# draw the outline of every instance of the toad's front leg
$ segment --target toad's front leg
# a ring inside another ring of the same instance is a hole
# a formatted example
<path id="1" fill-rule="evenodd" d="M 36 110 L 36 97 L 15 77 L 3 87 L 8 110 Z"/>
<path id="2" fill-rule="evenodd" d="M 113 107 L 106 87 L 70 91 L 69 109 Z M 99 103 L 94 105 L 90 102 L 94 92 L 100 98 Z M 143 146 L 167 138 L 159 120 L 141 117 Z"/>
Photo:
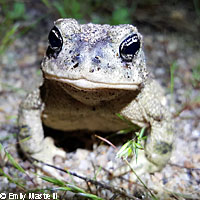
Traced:
<path id="1" fill-rule="evenodd" d="M 150 173 L 161 170 L 165 165 L 168 161 L 170 157 L 172 149 L 173 137 L 173 125 L 168 107 L 166 105 L 166 100 L 159 85 L 154 81 L 152 81 L 147 83 L 139 96 L 129 105 L 133 112 L 126 112 L 126 109 L 121 113 L 134 123 L 138 124 L 139 126 L 143 126 L 141 122 L 146 122 L 146 126 L 148 123 L 149 129 L 149 134 L 147 135 L 147 139 L 145 143 L 145 150 L 139 150 L 137 164 L 134 158 L 132 161 L 131 165 L 138 175 L 148 172 Z M 120 175 L 125 173 L 131 170 L 127 167 L 123 167 L 119 170 L 115 171 L 114 176 Z"/>
<path id="2" fill-rule="evenodd" d="M 58 155 L 62 157 L 65 157 L 65 152 L 62 150 L 57 148 L 54 144 L 52 139 L 48 137 L 44 138 L 44 134 L 42 125 L 41 116 L 42 110 L 44 106 L 43 105 L 40 98 L 40 90 L 38 89 L 27 95 L 26 99 L 22 102 L 20 106 L 18 118 L 18 122 L 20 129 L 18 136 L 19 143 L 22 150 L 28 158 L 32 158 L 31 157 L 49 164 L 53 164 L 53 160 L 54 156 Z M 40 167 L 39 163 L 38 164 Z"/>

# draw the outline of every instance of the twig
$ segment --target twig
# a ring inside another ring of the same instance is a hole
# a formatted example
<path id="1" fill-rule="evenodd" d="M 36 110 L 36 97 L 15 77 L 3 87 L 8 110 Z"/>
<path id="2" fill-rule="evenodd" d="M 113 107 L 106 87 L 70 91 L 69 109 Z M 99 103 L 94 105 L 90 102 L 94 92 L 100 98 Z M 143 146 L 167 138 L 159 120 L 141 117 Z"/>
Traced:
<path id="1" fill-rule="evenodd" d="M 96 135 L 94 136 L 105 142 L 111 146 L 115 149 L 117 149 L 117 147 L 111 143 L 111 142 L 104 138 L 98 135 Z"/>
<path id="2" fill-rule="evenodd" d="M 61 168 L 48 164 L 33 158 L 31 158 L 31 159 L 36 161 L 45 165 L 53 168 L 63 172 L 79 178 L 87 182 L 92 184 L 97 185 L 102 188 L 106 189 L 116 194 L 116 193 L 121 195 L 122 196 L 130 198 L 128 199 L 139 200 L 138 198 L 126 193 L 126 192 L 119 188 L 117 188 L 113 187 L 101 182 L 94 180 L 91 179 L 83 176 L 71 171 L 65 170 Z"/>
<path id="3" fill-rule="evenodd" d="M 150 189 L 148 188 L 142 180 L 136 173 L 135 171 L 127 160 L 128 159 L 124 159 L 122 158 L 130 168 L 131 170 L 140 182 L 143 186 L 151 195 L 154 199 L 157 199 Z"/>
<path id="4" fill-rule="evenodd" d="M 119 195 L 115 194 L 108 200 L 113 200 L 117 198 L 118 196 Z"/>
<path id="5" fill-rule="evenodd" d="M 181 168 L 186 169 L 197 171 L 200 171 L 200 168 L 195 168 L 182 166 L 177 164 L 169 163 L 168 162 L 169 165 L 174 166 Z"/>
<path id="6" fill-rule="evenodd" d="M 90 193 L 92 193 L 91 186 L 90 188 L 89 182 L 86 181 L 87 186 Z"/>
<path id="7" fill-rule="evenodd" d="M 178 117 L 183 111 L 188 110 L 192 110 L 198 107 L 200 107 L 200 103 L 198 102 L 186 102 L 181 109 L 174 114 L 173 117 L 174 118 Z"/>

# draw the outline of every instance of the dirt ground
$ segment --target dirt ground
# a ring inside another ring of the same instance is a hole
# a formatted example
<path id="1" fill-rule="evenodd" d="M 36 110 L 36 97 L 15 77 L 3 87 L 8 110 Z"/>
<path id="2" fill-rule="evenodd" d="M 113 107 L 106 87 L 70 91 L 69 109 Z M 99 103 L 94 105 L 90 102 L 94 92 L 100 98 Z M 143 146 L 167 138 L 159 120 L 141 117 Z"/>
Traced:
<path id="1" fill-rule="evenodd" d="M 164 88 L 168 99 L 175 124 L 175 134 L 174 149 L 170 161 L 162 171 L 151 174 L 146 174 L 140 177 L 153 192 L 157 195 L 159 199 L 200 199 L 200 93 L 200 52 L 199 23 L 200 19 L 195 17 L 190 17 L 190 11 L 185 8 L 167 10 L 163 13 L 159 10 L 154 12 L 152 16 L 150 11 L 138 10 L 138 16 L 135 20 L 135 24 L 144 37 L 144 48 L 148 69 L 156 80 L 157 79 Z M 0 142 L 28 173 L 30 178 L 17 170 L 0 156 L 0 167 L 8 174 L 18 180 L 25 181 L 28 188 L 41 188 L 49 185 L 34 176 L 35 169 L 30 162 L 25 159 L 19 151 L 17 143 L 16 135 L 18 131 L 17 122 L 18 106 L 27 93 L 37 86 L 41 78 L 41 74 L 39 69 L 42 58 L 46 50 L 48 33 L 54 21 L 48 21 L 46 26 L 42 28 L 42 24 L 37 24 L 38 28 L 16 39 L 14 42 L 1 57 L 0 62 Z M 102 169 L 98 172 L 97 181 L 122 188 L 128 193 L 140 199 L 148 198 L 141 195 L 144 189 L 139 182 L 135 183 L 130 181 L 130 174 L 120 177 L 114 179 L 110 178 L 109 172 L 120 163 L 115 157 L 116 151 L 110 146 L 93 144 L 93 150 L 89 150 L 82 148 L 78 148 L 72 152 L 67 153 L 67 159 L 64 161 L 58 158 L 56 162 L 59 167 L 68 169 L 78 174 L 83 175 L 92 179 L 101 165 Z M 0 174 L 0 192 L 21 192 L 22 190 L 13 183 L 9 182 L 8 179 Z M 106 199 L 112 198 L 113 192 L 107 192 L 91 186 L 91 188 L 98 191 L 98 195 Z M 73 180 L 79 187 L 88 188 L 84 181 L 78 178 L 73 178 Z M 174 77 L 174 89 L 172 94 L 170 90 L 172 76 Z M 75 199 L 69 192 L 67 197 L 63 197 L 63 199 Z M 66 180 L 71 182 L 71 176 L 64 174 Z M 174 74 L 170 75 L 170 68 L 174 70 Z M 128 198 L 116 197 L 115 199 L 130 199 Z"/>

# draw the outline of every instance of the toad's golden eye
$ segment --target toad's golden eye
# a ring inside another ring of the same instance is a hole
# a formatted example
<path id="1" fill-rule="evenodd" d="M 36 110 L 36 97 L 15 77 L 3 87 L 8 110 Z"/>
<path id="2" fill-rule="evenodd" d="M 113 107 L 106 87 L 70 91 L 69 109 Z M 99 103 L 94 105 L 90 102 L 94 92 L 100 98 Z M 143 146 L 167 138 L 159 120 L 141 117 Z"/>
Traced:
<path id="1" fill-rule="evenodd" d="M 49 58 L 52 57 L 56 58 L 61 50 L 62 49 L 63 41 L 62 37 L 57 27 L 54 26 L 51 30 L 48 37 L 49 42 L 49 46 L 47 50 L 46 54 Z"/>
<path id="2" fill-rule="evenodd" d="M 137 34 L 133 34 L 129 36 L 120 44 L 119 50 L 120 56 L 124 61 L 131 62 L 136 54 L 140 48 L 140 40 Z"/>

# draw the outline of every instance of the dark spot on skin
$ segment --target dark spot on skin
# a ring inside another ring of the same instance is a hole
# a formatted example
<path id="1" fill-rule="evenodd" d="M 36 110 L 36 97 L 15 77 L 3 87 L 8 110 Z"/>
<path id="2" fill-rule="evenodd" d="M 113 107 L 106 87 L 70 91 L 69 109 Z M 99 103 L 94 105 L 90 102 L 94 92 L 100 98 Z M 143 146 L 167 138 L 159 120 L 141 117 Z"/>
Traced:
<path id="1" fill-rule="evenodd" d="M 22 129 L 26 128 L 24 129 L 29 128 L 27 125 L 21 125 L 20 128 Z"/>
<path id="2" fill-rule="evenodd" d="M 161 114 L 160 116 L 156 117 L 155 116 L 155 120 L 159 122 L 163 119 L 163 115 Z"/>
<path id="3" fill-rule="evenodd" d="M 80 53 L 79 53 L 73 58 L 77 61 L 80 60 Z"/>
<path id="4" fill-rule="evenodd" d="M 172 151 L 172 144 L 169 144 L 165 142 L 159 141 L 161 142 L 156 143 L 155 148 L 155 150 L 161 154 L 167 154 L 167 153 Z"/>
<path id="5" fill-rule="evenodd" d="M 101 63 L 100 58 L 97 56 L 96 56 L 91 60 L 94 62 L 98 64 Z"/>
<path id="6" fill-rule="evenodd" d="M 126 63 L 125 68 L 127 68 L 128 70 L 129 66 L 128 63 L 127 65 Z"/>
<path id="7" fill-rule="evenodd" d="M 73 68 L 77 68 L 79 64 L 80 63 L 76 63 L 73 67 Z"/>
<path id="8" fill-rule="evenodd" d="M 113 96 L 114 94 L 114 92 L 109 92 L 109 96 Z"/>

